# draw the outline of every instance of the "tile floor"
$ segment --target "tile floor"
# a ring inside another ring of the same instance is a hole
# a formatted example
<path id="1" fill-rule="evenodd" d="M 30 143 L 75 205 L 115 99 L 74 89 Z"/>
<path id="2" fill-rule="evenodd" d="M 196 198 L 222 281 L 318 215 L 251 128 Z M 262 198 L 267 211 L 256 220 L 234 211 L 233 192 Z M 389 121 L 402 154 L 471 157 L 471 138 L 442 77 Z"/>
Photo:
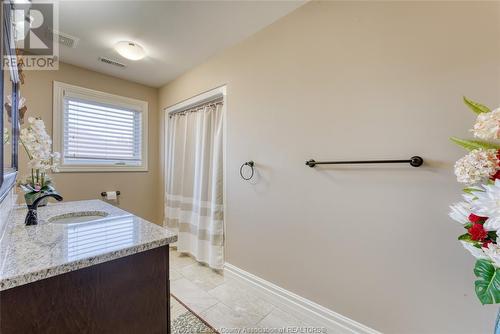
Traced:
<path id="1" fill-rule="evenodd" d="M 211 269 L 204 265 L 197 263 L 194 259 L 171 248 L 170 253 L 170 276 L 171 292 L 184 303 L 213 327 L 220 330 L 222 328 L 230 329 L 237 328 L 273 328 L 309 326 L 302 321 L 257 296 L 248 288 L 231 279 L 225 278 L 222 274 Z"/>

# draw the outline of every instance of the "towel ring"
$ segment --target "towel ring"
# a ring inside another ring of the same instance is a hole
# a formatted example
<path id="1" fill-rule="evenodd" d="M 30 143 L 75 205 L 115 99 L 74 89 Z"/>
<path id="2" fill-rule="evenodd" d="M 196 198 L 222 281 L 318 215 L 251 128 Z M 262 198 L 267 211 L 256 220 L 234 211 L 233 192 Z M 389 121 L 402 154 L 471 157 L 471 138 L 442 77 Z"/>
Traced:
<path id="1" fill-rule="evenodd" d="M 255 163 L 252 161 L 248 161 L 241 165 L 240 170 L 240 174 L 241 178 L 245 180 L 249 180 L 253 178 L 254 174 L 254 167 Z M 251 169 L 251 174 L 249 177 L 245 177 L 243 174 L 243 169 L 245 166 L 249 166 Z"/>

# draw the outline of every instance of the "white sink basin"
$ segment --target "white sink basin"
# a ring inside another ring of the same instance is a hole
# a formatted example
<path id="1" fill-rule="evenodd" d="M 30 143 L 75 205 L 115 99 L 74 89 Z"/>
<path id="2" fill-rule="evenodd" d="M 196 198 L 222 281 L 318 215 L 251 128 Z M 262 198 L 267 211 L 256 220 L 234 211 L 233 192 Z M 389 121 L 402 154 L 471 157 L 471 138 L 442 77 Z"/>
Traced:
<path id="1" fill-rule="evenodd" d="M 109 213 L 102 211 L 81 211 L 79 212 L 75 212 L 67 213 L 51 217 L 47 221 L 49 223 L 60 224 L 70 224 L 88 222 L 100 219 L 107 217 Z"/>

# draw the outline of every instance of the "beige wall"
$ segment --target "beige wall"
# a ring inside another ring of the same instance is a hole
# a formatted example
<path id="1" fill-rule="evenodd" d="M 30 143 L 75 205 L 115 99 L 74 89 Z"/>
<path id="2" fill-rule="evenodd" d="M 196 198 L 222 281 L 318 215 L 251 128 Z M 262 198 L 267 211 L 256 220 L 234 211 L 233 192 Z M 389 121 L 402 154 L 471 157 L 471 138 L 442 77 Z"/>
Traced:
<path id="1" fill-rule="evenodd" d="M 474 261 L 455 239 L 464 231 L 447 217 L 448 205 L 458 200 L 460 187 L 455 181 L 452 170 L 453 162 L 464 153 L 447 140 L 450 135 L 466 136 L 474 118 L 460 102 L 463 94 L 492 106 L 500 105 L 500 4 L 493 2 L 311 2 L 252 37 L 195 68 L 160 90 L 160 108 L 164 107 L 226 83 L 228 92 L 227 259 L 230 263 L 376 329 L 389 333 L 491 333 L 497 306 L 481 306 L 474 295 L 472 270 Z M 426 159 L 426 166 L 416 169 L 406 166 L 351 166 L 310 169 L 303 164 L 308 159 L 350 159 L 407 158 L 418 153 Z M 257 163 L 258 178 L 254 183 L 241 180 L 238 173 L 239 164 L 251 159 Z"/>
<path id="2" fill-rule="evenodd" d="M 66 201 L 90 199 L 100 199 L 100 192 L 110 190 L 121 190 L 120 207 L 155 223 L 161 223 L 161 202 L 157 195 L 159 191 L 158 177 L 159 173 L 158 144 L 159 131 L 158 124 L 158 89 L 144 86 L 67 64 L 61 63 L 58 71 L 25 71 L 26 78 L 25 83 L 21 88 L 22 96 L 27 98 L 28 116 L 41 117 L 46 123 L 49 133 L 52 133 L 52 127 L 53 81 L 59 81 L 83 87 L 132 98 L 147 101 L 149 105 L 149 172 L 79 173 L 59 173 L 54 176 L 55 186 Z M 23 151 L 20 156 L 20 171 L 21 177 L 27 173 L 26 164 L 26 156 Z"/>

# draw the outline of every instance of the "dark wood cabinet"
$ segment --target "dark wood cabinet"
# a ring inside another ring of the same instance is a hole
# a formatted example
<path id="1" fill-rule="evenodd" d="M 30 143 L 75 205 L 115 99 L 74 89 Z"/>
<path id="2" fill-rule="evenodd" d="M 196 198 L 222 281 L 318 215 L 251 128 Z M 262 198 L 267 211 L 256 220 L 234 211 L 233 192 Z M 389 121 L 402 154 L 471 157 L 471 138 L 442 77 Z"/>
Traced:
<path id="1" fill-rule="evenodd" d="M 128 334 L 143 334 L 170 333 L 169 251 L 167 246 L 164 246 L 45 279 L 0 292 L 0 334 L 25 334 L 29 333 L 46 334 L 109 334 L 113 333 Z"/>

